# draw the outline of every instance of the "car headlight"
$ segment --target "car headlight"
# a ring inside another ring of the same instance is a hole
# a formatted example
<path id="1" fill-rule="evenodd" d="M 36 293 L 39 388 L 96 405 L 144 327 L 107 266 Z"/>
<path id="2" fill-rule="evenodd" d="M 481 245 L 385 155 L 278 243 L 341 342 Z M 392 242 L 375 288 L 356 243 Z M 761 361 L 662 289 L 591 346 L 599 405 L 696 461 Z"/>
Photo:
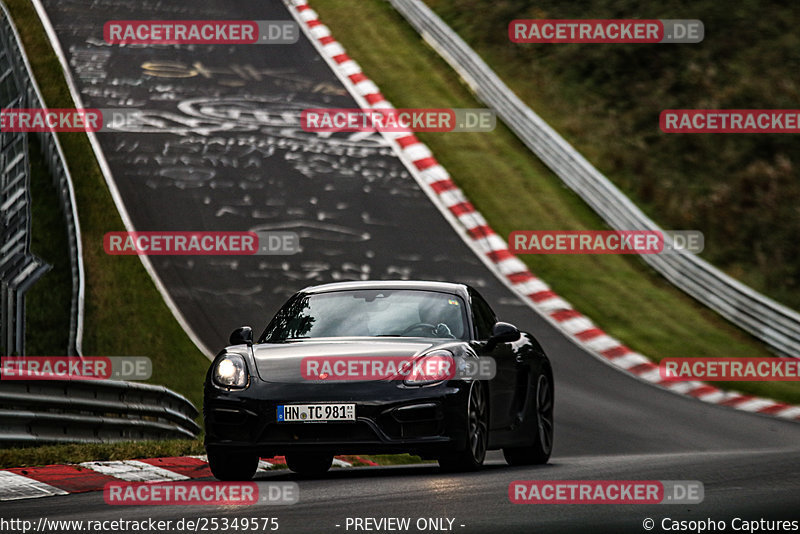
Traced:
<path id="1" fill-rule="evenodd" d="M 227 353 L 218 359 L 213 371 L 213 379 L 216 384 L 223 387 L 244 388 L 247 384 L 248 380 L 247 369 L 244 358 L 241 355 L 233 353 Z"/>
<path id="2" fill-rule="evenodd" d="M 438 349 L 425 354 L 415 359 L 409 372 L 404 380 L 404 384 L 410 386 L 416 386 L 429 385 L 455 378 L 456 370 L 455 360 L 452 352 L 442 349 Z"/>

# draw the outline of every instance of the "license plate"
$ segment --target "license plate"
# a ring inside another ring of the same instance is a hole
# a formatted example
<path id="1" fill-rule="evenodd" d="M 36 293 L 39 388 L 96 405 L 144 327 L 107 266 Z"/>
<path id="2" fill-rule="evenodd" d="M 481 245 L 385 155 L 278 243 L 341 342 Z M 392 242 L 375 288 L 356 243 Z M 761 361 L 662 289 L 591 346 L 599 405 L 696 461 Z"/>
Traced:
<path id="1" fill-rule="evenodd" d="M 277 405 L 277 422 L 318 422 L 341 421 L 355 421 L 355 404 L 296 404 L 292 405 Z"/>

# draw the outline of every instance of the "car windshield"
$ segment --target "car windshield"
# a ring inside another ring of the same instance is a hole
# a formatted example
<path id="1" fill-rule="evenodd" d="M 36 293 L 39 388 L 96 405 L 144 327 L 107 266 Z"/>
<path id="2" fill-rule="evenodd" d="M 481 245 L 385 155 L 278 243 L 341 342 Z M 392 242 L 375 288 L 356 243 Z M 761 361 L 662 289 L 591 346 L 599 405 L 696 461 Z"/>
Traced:
<path id="1" fill-rule="evenodd" d="M 281 309 L 270 323 L 260 341 L 274 343 L 301 338 L 368 336 L 426 337 L 458 339 L 466 340 L 468 331 L 464 302 L 457 295 L 420 290 L 397 290 L 372 289 L 368 290 L 343 291 L 304 295 L 293 298 Z"/>

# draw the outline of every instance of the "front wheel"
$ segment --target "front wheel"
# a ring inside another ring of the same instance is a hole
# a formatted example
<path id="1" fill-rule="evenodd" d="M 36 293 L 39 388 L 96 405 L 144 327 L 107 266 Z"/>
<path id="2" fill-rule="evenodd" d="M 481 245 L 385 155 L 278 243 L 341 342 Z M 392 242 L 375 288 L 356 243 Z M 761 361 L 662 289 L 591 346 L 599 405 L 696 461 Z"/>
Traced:
<path id="1" fill-rule="evenodd" d="M 481 467 L 485 458 L 488 442 L 488 410 L 485 386 L 480 382 L 472 382 L 466 408 L 467 416 L 467 432 L 464 450 L 451 455 L 439 457 L 438 462 L 441 468 L 446 471 L 474 471 Z"/>
<path id="2" fill-rule="evenodd" d="M 306 476 L 318 476 L 323 474 L 329 470 L 333 461 L 333 455 L 325 454 L 310 454 L 287 454 L 285 457 L 288 468 L 299 475 Z"/>
<path id="3" fill-rule="evenodd" d="M 208 452 L 208 463 L 211 471 L 214 477 L 222 481 L 251 481 L 258 467 L 259 457 L 255 455 L 242 454 L 237 452 Z"/>
<path id="4" fill-rule="evenodd" d="M 536 399 L 536 411 L 537 425 L 533 445 L 526 447 L 504 448 L 503 453 L 508 465 L 529 465 L 544 464 L 548 462 L 553 447 L 554 423 L 553 411 L 554 405 L 554 397 L 553 388 L 548 374 L 544 373 L 537 380 Z"/>

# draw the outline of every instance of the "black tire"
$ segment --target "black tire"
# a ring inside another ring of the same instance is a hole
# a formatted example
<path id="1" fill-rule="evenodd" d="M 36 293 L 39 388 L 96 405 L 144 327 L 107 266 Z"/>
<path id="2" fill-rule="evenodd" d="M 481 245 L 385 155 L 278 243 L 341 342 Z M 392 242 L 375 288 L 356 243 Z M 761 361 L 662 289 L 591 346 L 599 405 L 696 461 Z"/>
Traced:
<path id="1" fill-rule="evenodd" d="M 466 406 L 467 416 L 467 432 L 464 445 L 464 450 L 438 458 L 438 462 L 442 470 L 451 472 L 462 471 L 474 471 L 480 469 L 484 461 L 488 444 L 488 405 L 485 386 L 480 382 L 472 382 Z"/>
<path id="2" fill-rule="evenodd" d="M 510 448 L 503 448 L 503 454 L 508 464 L 513 465 L 533 465 L 546 464 L 550 457 L 553 445 L 554 423 L 553 413 L 554 401 L 554 393 L 551 379 L 549 374 L 545 372 L 540 375 L 537 381 L 535 410 L 536 420 L 536 428 L 533 446 Z"/>
<path id="3" fill-rule="evenodd" d="M 251 481 L 258 467 L 259 457 L 256 455 L 242 454 L 238 452 L 223 452 L 208 452 L 208 461 L 210 469 L 214 477 L 222 481 Z"/>
<path id="4" fill-rule="evenodd" d="M 329 454 L 305 453 L 287 454 L 285 457 L 288 468 L 299 475 L 312 477 L 321 475 L 325 473 L 330 469 L 333 459 L 333 455 Z"/>

